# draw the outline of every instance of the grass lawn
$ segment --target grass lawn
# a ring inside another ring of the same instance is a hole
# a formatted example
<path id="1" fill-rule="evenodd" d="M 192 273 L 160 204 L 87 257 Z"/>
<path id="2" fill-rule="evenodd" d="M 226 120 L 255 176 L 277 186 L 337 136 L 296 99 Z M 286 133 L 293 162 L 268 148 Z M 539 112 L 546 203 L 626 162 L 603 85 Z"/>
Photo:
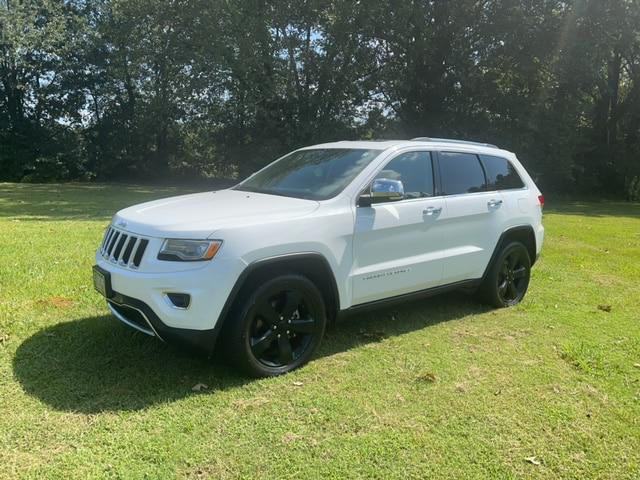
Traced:
<path id="1" fill-rule="evenodd" d="M 548 203 L 545 218 L 547 237 L 542 258 L 534 268 L 530 290 L 522 306 L 504 310 L 491 310 L 458 293 L 354 317 L 330 329 L 316 359 L 303 369 L 279 378 L 256 381 L 242 378 L 219 361 L 205 362 L 128 329 L 107 314 L 106 306 L 90 284 L 93 253 L 112 214 L 119 208 L 145 200 L 179 193 L 177 189 L 96 185 L 0 185 L 0 478 L 59 478 L 430 478 L 640 478 L 640 205 L 619 203 Z M 209 387 L 198 392 L 191 390 L 199 382 Z"/>

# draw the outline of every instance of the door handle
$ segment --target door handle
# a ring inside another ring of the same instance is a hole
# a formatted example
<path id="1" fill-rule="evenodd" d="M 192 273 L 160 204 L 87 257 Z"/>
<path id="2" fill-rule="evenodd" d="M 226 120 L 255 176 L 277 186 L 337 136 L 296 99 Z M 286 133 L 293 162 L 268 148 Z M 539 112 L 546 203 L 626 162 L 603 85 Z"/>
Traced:
<path id="1" fill-rule="evenodd" d="M 442 207 L 434 208 L 436 207 L 429 207 L 424 210 L 423 211 L 423 215 L 436 215 L 442 212 Z"/>
<path id="2" fill-rule="evenodd" d="M 487 204 L 490 208 L 498 207 L 503 204 L 503 200 L 500 200 L 490 199 Z"/>

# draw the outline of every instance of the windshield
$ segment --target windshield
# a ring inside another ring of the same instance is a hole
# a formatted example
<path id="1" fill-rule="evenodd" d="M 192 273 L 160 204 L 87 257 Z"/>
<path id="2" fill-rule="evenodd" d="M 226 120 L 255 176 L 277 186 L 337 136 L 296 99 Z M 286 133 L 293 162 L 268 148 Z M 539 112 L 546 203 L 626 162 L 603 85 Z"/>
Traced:
<path id="1" fill-rule="evenodd" d="M 267 166 L 235 187 L 233 188 L 237 190 L 278 195 L 317 200 L 325 200 L 339 194 L 382 150 L 352 149 L 313 149 L 296 151 Z"/>

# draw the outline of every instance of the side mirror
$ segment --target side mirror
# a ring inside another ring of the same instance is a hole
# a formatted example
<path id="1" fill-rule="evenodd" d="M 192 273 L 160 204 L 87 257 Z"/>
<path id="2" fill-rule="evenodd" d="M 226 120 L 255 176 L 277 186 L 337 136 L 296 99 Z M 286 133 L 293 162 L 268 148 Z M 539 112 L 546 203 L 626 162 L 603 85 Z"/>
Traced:
<path id="1" fill-rule="evenodd" d="M 381 178 L 373 181 L 370 189 L 370 193 L 361 195 L 358 202 L 359 206 L 369 206 L 374 203 L 381 202 L 398 201 L 404 199 L 404 188 L 403 183 L 399 180 Z"/>

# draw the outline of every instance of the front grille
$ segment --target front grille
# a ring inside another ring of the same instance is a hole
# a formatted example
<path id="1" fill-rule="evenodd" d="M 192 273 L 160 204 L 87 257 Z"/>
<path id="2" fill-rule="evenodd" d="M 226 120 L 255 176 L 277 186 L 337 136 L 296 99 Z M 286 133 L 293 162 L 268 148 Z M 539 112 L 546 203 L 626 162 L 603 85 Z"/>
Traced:
<path id="1" fill-rule="evenodd" d="M 124 267 L 133 268 L 138 268 L 141 262 L 149 241 L 137 235 L 122 231 L 110 226 L 105 233 L 100 249 L 100 253 L 106 260 Z"/>

